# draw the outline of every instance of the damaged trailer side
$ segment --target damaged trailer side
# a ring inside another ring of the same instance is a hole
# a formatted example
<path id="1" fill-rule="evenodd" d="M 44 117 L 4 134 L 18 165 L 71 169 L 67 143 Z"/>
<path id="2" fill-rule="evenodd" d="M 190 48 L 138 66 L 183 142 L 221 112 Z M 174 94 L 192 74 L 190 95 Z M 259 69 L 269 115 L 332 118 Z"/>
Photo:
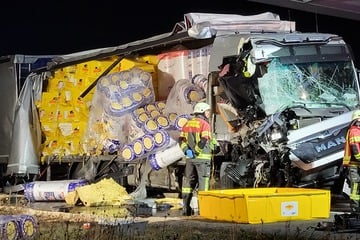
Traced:
<path id="1" fill-rule="evenodd" d="M 136 57 L 156 52 L 159 53 L 165 49 L 176 47 L 181 43 L 185 44 L 191 39 L 187 34 L 183 32 L 177 34 L 173 33 L 164 34 L 140 41 L 113 48 L 97 49 L 63 56 L 53 57 L 51 62 L 45 67 L 41 67 L 37 69 L 32 69 L 33 73 L 29 75 L 22 90 L 22 97 L 17 103 L 18 107 L 16 121 L 14 126 L 15 134 L 12 145 L 13 153 L 10 158 L 6 174 L 5 182 L 6 186 L 17 185 L 17 187 L 7 188 L 4 190 L 9 191 L 22 190 L 21 183 L 34 179 L 51 180 L 74 178 L 85 178 L 91 181 L 104 177 L 112 177 L 122 184 L 127 185 L 127 176 L 135 174 L 143 164 L 137 165 L 134 160 L 132 163 L 124 162 L 121 156 L 102 152 L 94 155 L 84 154 L 63 154 L 55 153 L 44 157 L 41 149 L 44 148 L 44 139 L 46 136 L 42 122 L 42 133 L 37 132 L 36 124 L 41 123 L 41 110 L 34 108 L 34 104 L 39 103 L 43 90 L 45 93 L 49 83 L 48 79 L 55 75 L 72 68 L 77 65 L 80 66 L 82 62 L 84 66 L 93 61 L 105 61 L 111 64 L 101 68 L 101 73 L 94 78 L 81 92 L 77 92 L 77 99 L 87 99 L 89 91 L 93 91 L 96 84 L 101 78 L 107 74 L 117 65 L 117 70 L 119 70 L 119 62 L 126 57 L 127 59 L 123 65 L 128 63 L 137 62 Z M 193 43 L 196 48 L 209 44 L 209 39 Z M 25 122 L 29 122 L 29 129 L 25 129 L 21 127 Z M 138 173 L 137 179 L 133 179 L 135 186 L 141 177 Z M 24 151 L 16 151 L 16 149 L 24 149 L 23 146 L 30 146 Z M 174 189 L 167 182 L 165 187 Z M 43 137 L 40 145 L 39 143 L 39 137 Z M 178 25 L 173 31 L 180 30 Z M 142 161 L 141 157 L 137 162 Z M 24 136 L 24 129 L 26 133 Z M 136 165 L 137 169 L 133 166 Z"/>
<path id="2" fill-rule="evenodd" d="M 21 110 L 22 101 L 28 101 L 30 95 L 24 96 L 24 92 L 23 88 L 25 84 L 25 80 L 31 71 L 45 66 L 55 55 L 25 55 L 17 54 L 15 55 L 2 56 L 0 59 L 0 74 L 2 90 L 1 99 L 2 105 L 0 110 L 1 114 L 0 120 L 2 127 L 0 134 L 2 140 L 0 143 L 0 175 L 2 179 L 0 187 L 3 188 L 8 180 L 14 185 L 14 179 L 10 179 L 12 176 L 11 163 L 17 164 L 19 159 L 18 156 L 27 154 L 23 150 L 29 146 L 25 143 L 23 141 L 19 148 L 14 147 L 19 142 L 17 136 L 21 136 L 22 139 L 28 139 L 27 135 L 23 132 L 19 134 L 19 124 L 15 124 L 15 122 L 20 120 L 17 116 L 23 113 L 18 113 L 21 111 L 26 114 L 28 111 L 27 106 Z M 30 173 L 37 175 L 39 166 L 38 161 L 38 157 L 34 160 L 36 166 L 31 171 L 27 171 L 26 167 L 20 171 L 23 177 Z M 15 162 L 9 161 L 11 155 L 17 155 Z M 27 118 L 21 120 L 25 124 L 20 126 L 26 126 Z M 16 169 L 14 173 L 18 174 L 20 170 Z M 35 150 L 39 156 L 39 149 Z M 13 134 L 15 139 L 12 142 Z M 21 161 L 26 161 L 23 157 Z M 35 124 L 39 124 L 38 120 Z M 30 136 L 33 136 L 32 132 Z"/>
<path id="3" fill-rule="evenodd" d="M 180 192 L 184 164 L 183 153 L 178 150 L 176 140 L 182 125 L 190 116 L 194 103 L 205 99 L 213 108 L 212 124 L 213 132 L 219 143 L 221 151 L 213 156 L 213 188 L 276 186 L 312 186 L 323 188 L 339 180 L 336 185 L 341 187 L 344 182 L 339 167 L 342 148 L 341 141 L 333 148 L 318 154 L 299 155 L 298 145 L 306 150 L 332 143 L 332 139 L 314 144 L 321 138 L 313 132 L 316 128 L 321 136 L 330 131 L 334 140 L 340 139 L 351 112 L 359 102 L 359 86 L 351 53 L 340 36 L 329 34 L 295 32 L 295 22 L 280 20 L 277 14 L 269 13 L 249 16 L 214 14 L 190 13 L 184 15 L 184 21 L 176 24 L 172 32 L 115 47 L 91 50 L 53 58 L 46 67 L 35 70 L 37 85 L 43 88 L 41 98 L 33 98 L 38 110 L 43 136 L 39 178 L 46 180 L 81 178 L 94 181 L 107 177 L 112 177 L 142 198 L 146 196 L 146 187 Z M 283 87 L 291 83 L 302 84 L 311 79 L 312 85 L 303 85 L 316 93 L 316 102 L 293 95 L 285 94 Z M 277 88 L 273 98 L 269 97 L 269 85 Z M 325 70 L 324 79 L 318 77 L 315 70 Z M 322 96 L 318 90 L 325 90 Z"/>

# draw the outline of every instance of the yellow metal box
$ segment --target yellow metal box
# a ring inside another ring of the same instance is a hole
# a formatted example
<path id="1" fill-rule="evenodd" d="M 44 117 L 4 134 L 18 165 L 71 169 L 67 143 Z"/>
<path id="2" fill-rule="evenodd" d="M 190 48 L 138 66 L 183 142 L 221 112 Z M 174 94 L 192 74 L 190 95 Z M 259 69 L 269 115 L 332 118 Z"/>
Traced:
<path id="1" fill-rule="evenodd" d="M 231 189 L 221 190 L 199 191 L 198 196 L 200 216 L 208 219 L 252 224 L 263 223 L 294 220 L 308 220 L 316 218 L 329 218 L 330 214 L 331 194 L 329 190 L 325 190 L 304 188 L 253 188 L 249 189 Z"/>

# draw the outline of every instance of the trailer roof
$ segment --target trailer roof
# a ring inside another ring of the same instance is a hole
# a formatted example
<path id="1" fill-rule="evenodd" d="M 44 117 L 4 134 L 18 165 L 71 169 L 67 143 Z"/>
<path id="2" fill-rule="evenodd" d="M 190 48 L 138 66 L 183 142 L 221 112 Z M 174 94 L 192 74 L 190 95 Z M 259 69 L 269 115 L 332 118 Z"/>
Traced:
<path id="1" fill-rule="evenodd" d="M 127 56 L 137 54 L 144 55 L 148 54 L 161 53 L 161 51 L 170 49 L 180 44 L 184 47 L 190 49 L 198 48 L 209 45 L 213 42 L 215 36 L 230 34 L 249 33 L 279 32 L 286 33 L 295 31 L 295 22 L 280 20 L 279 15 L 269 12 L 248 16 L 229 14 L 197 13 L 190 13 L 184 14 L 184 20 L 176 24 L 171 32 L 166 33 L 121 45 L 112 47 L 89 50 L 66 55 L 57 56 L 50 62 L 46 68 L 36 70 L 43 71 L 56 69 L 79 63 L 97 59 L 102 59 L 115 56 Z"/>

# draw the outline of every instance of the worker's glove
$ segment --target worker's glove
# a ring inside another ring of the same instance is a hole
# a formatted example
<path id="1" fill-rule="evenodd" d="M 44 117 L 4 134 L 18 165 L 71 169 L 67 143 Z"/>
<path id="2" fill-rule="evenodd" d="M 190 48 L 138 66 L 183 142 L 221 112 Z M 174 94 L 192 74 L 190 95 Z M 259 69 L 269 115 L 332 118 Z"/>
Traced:
<path id="1" fill-rule="evenodd" d="M 347 177 L 345 180 L 346 184 L 350 187 L 351 187 L 351 180 Z"/>
<path id="2" fill-rule="evenodd" d="M 192 158 L 193 159 L 195 157 L 193 151 L 191 149 L 187 149 L 185 153 L 185 154 L 188 158 Z"/>
<path id="3" fill-rule="evenodd" d="M 212 151 L 213 154 L 217 154 L 221 151 L 220 146 L 215 146 L 213 150 Z"/>

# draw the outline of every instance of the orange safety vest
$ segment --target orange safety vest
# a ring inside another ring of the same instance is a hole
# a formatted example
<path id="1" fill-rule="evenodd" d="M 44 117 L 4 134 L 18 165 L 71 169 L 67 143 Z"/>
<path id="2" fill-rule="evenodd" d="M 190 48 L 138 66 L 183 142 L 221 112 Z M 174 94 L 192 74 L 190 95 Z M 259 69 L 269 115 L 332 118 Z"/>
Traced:
<path id="1" fill-rule="evenodd" d="M 346 137 L 345 147 L 344 150 L 343 165 L 352 166 L 360 166 L 360 129 L 357 125 L 352 125 L 347 132 Z M 355 146 L 355 152 L 352 151 Z"/>
<path id="2" fill-rule="evenodd" d="M 206 120 L 199 117 L 194 117 L 189 120 L 186 123 L 182 128 L 180 134 L 180 138 L 183 139 L 180 143 L 180 147 L 184 152 L 188 148 L 192 149 L 195 153 L 197 159 L 211 160 L 211 150 L 210 143 L 211 135 L 210 124 Z M 198 145 L 202 137 L 208 140 L 206 144 L 202 150 Z"/>

